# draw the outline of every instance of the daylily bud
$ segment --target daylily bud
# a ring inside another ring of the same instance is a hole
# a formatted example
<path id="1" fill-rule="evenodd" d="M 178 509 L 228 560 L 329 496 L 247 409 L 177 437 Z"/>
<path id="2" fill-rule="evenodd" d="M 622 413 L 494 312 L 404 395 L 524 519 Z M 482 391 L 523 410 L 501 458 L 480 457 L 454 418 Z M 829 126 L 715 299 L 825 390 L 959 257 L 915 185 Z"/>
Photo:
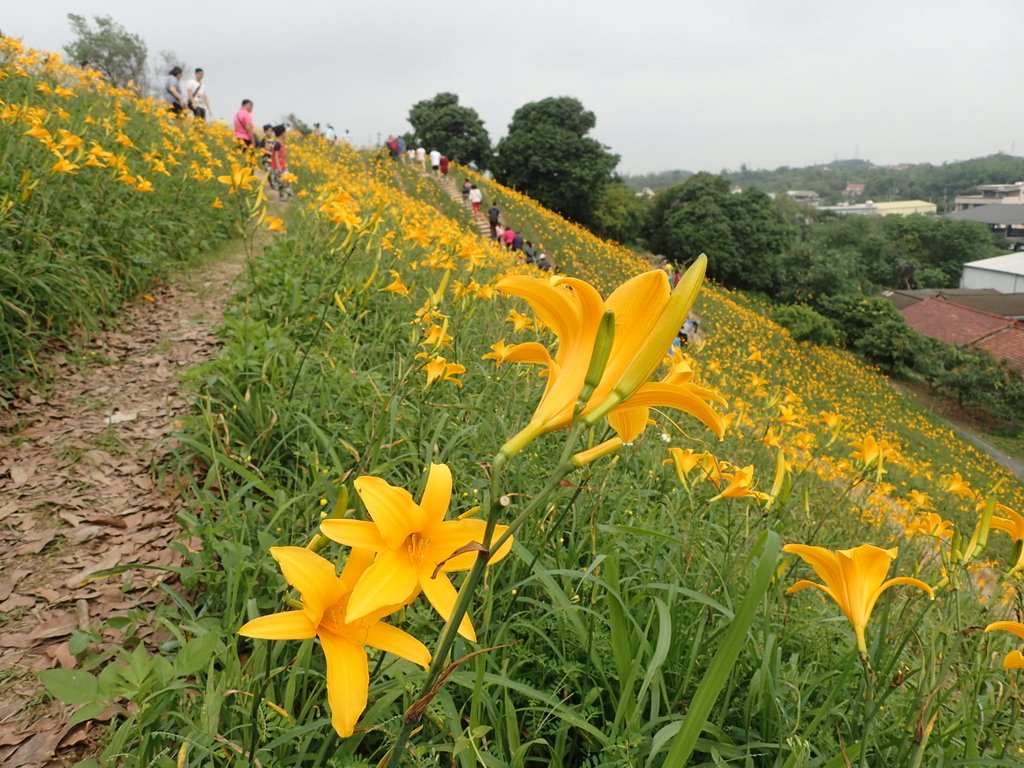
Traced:
<path id="1" fill-rule="evenodd" d="M 615 452 L 624 445 L 619 437 L 613 437 L 589 449 L 579 452 L 572 457 L 572 463 L 578 468 L 582 467 L 598 459 Z"/>
<path id="2" fill-rule="evenodd" d="M 614 313 L 610 311 L 605 311 L 601 319 L 583 388 L 581 392 L 577 406 L 578 411 L 582 410 L 600 382 L 609 359 L 613 345 L 615 332 L 615 320 Z"/>
<path id="3" fill-rule="evenodd" d="M 585 421 L 588 425 L 595 423 L 628 398 L 642 385 L 650 379 L 664 358 L 673 338 L 679 330 L 693 305 L 703 282 L 707 261 L 706 254 L 701 254 L 685 273 L 671 295 L 660 318 L 644 342 L 643 346 L 619 380 L 610 396 L 587 414 Z"/>

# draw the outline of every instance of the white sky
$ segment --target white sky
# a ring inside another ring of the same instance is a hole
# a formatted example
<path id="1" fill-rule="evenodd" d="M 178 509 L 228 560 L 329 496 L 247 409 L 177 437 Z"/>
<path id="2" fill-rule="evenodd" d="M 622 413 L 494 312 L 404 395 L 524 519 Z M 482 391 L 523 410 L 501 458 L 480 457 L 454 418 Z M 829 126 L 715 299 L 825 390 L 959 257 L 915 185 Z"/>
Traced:
<path id="1" fill-rule="evenodd" d="M 162 50 L 175 50 L 189 67 L 204 66 L 216 117 L 229 117 L 243 97 L 254 99 L 256 122 L 274 122 L 290 111 L 307 121 L 331 122 L 340 133 L 347 127 L 360 144 L 409 129 L 405 119 L 412 103 L 449 90 L 482 116 L 494 142 L 502 136 L 516 107 L 547 96 L 573 95 L 598 116 L 593 135 L 623 157 L 618 171 L 632 173 L 679 168 L 716 171 L 746 163 L 754 167 L 798 166 L 856 156 L 880 164 L 964 159 L 1002 151 L 1024 154 L 1024 101 L 1021 97 L 1019 34 L 1024 24 L 1024 0 L 859 0 L 533 0 L 468 2 L 391 0 L 386 3 L 321 0 L 156 3 L 151 0 L 0 0 L 0 29 L 34 47 L 58 51 L 71 38 L 66 13 L 106 14 L 145 39 L 152 57 Z"/>

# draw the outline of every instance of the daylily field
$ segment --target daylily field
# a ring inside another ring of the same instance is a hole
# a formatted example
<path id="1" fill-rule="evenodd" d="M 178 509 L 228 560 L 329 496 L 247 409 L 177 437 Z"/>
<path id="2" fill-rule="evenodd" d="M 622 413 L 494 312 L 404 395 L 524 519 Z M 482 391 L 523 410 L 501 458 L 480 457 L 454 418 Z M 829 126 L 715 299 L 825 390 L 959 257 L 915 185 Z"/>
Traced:
<path id="1" fill-rule="evenodd" d="M 380 155 L 292 137 L 289 153 L 298 198 L 280 217 L 268 216 L 261 185 L 219 132 L 156 117 L 129 98 L 31 53 L 7 49 L 0 82 L 3 182 L 0 282 L 5 360 L 35 359 L 59 324 L 90 325 L 44 299 L 65 253 L 19 245 L 54 241 L 45 212 L 70 195 L 104 199 L 128 222 L 115 232 L 91 232 L 102 252 L 150 222 L 154 228 L 171 207 L 222 237 L 233 232 L 249 255 L 213 361 L 187 371 L 193 404 L 161 473 L 184 488 L 178 542 L 166 542 L 182 556 L 157 605 L 116 617 L 127 636 L 119 648 L 81 642 L 74 667 L 41 674 L 46 690 L 110 725 L 90 765 L 433 766 L 1012 766 L 1024 760 L 1021 677 L 1024 490 L 1016 479 L 900 395 L 880 374 L 843 352 L 797 343 L 746 298 L 705 282 L 699 258 L 672 289 L 668 274 L 492 181 L 470 175 L 526 238 L 542 243 L 562 271 L 556 276 L 528 267 L 481 237 L 436 181 Z M 691 308 L 702 317 L 703 341 L 669 355 L 671 341 Z M 112 259 L 94 259 L 68 296 L 121 270 Z M 117 293 L 123 299 L 146 292 L 148 273 Z M 28 252 L 40 265 L 33 284 L 18 265 Z M 130 251 L 156 258 L 156 240 Z"/>

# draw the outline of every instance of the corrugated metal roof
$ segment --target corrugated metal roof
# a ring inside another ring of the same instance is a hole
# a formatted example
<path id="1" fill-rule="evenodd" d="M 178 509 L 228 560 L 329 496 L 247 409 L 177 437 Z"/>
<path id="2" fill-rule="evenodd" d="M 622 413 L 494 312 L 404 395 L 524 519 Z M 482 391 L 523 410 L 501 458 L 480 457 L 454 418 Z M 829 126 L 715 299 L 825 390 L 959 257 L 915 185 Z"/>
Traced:
<path id="1" fill-rule="evenodd" d="M 971 267 L 983 270 L 1005 273 L 1024 276 L 1024 252 L 1017 252 L 999 256 L 965 263 L 963 267 Z"/>
<path id="2" fill-rule="evenodd" d="M 973 207 L 948 214 L 949 218 L 959 220 L 979 221 L 984 223 L 1005 226 L 1024 225 L 1024 204 L 989 204 Z"/>

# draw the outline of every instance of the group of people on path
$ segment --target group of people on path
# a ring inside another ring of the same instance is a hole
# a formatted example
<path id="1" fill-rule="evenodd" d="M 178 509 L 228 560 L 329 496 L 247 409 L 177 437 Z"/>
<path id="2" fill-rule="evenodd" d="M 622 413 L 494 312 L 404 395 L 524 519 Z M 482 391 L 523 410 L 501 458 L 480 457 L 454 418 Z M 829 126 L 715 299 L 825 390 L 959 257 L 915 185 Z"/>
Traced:
<path id="1" fill-rule="evenodd" d="M 554 269 L 553 265 L 541 245 L 535 245 L 529 240 L 525 240 L 521 233 L 516 232 L 513 228 L 504 226 L 501 221 L 501 212 L 493 200 L 487 214 L 491 239 L 511 252 L 522 252 L 525 262 L 546 271 Z M 482 192 L 467 180 L 464 182 L 463 193 L 472 203 L 472 196 L 475 191 L 482 201 Z M 479 212 L 479 204 L 475 204 L 473 208 L 474 213 Z"/>
<path id="2" fill-rule="evenodd" d="M 199 67 L 195 68 L 193 75 L 183 88 L 180 79 L 183 72 L 181 67 L 175 66 L 169 72 L 164 82 L 161 99 L 172 113 L 177 116 L 183 115 L 187 109 L 192 116 L 205 121 L 212 111 L 209 97 L 204 80 L 205 74 L 203 69 Z M 83 62 L 83 68 L 87 68 L 88 62 Z"/>

